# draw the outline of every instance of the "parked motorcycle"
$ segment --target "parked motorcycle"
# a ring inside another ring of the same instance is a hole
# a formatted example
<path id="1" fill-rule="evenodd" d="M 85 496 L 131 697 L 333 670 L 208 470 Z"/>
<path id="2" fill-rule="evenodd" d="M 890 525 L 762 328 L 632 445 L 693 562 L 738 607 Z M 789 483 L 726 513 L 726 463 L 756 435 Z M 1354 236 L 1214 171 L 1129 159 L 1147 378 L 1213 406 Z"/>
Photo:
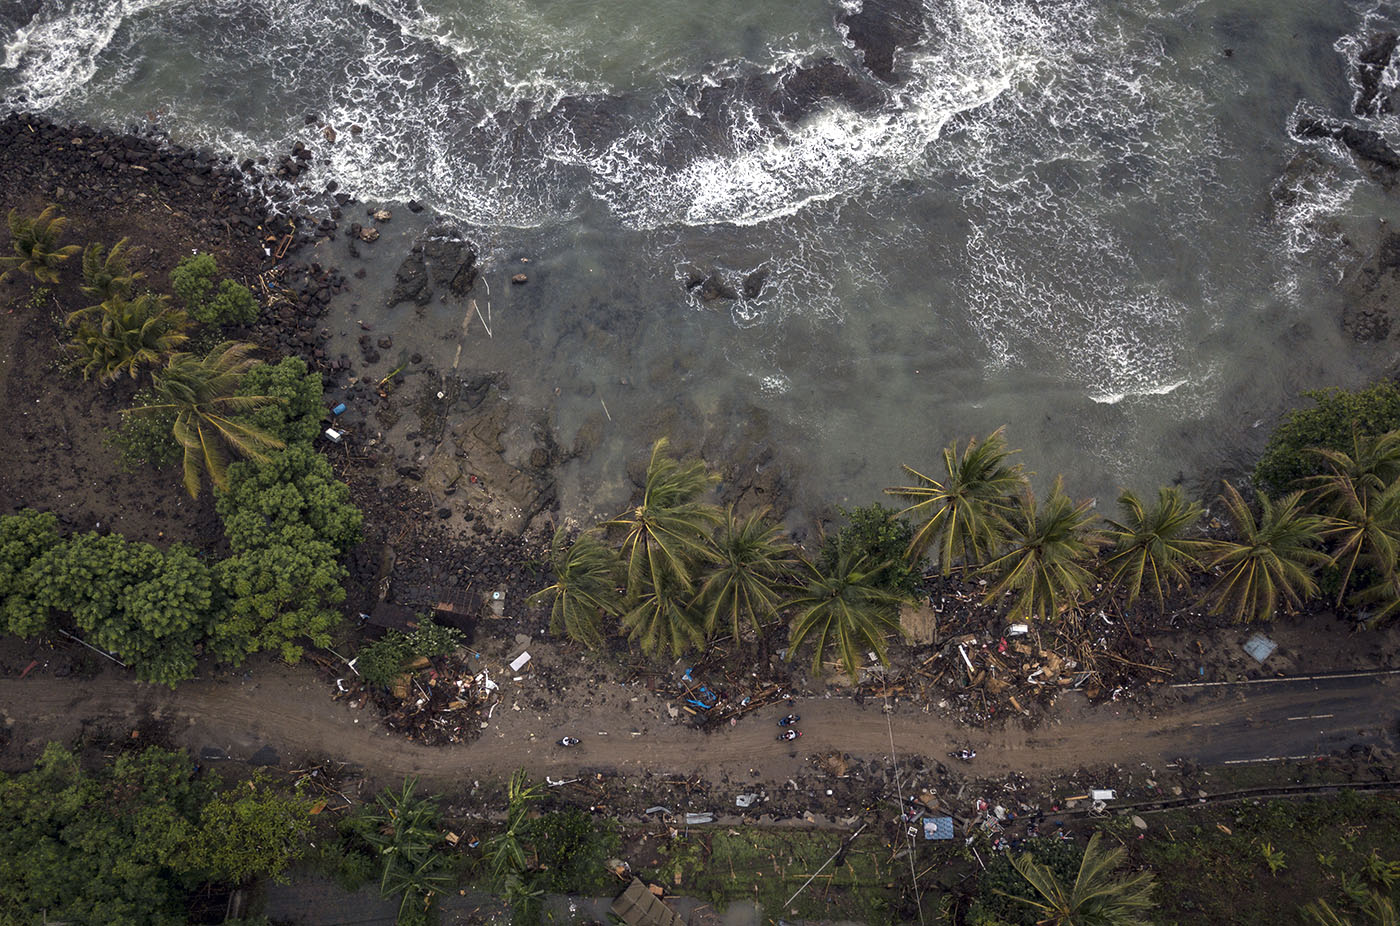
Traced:
<path id="1" fill-rule="evenodd" d="M 571 736 L 564 736 L 559 742 L 560 746 L 570 747 L 578 745 L 580 741 L 579 739 Z"/>
<path id="2" fill-rule="evenodd" d="M 799 731 L 790 729 L 778 735 L 778 741 L 792 741 L 798 738 L 803 734 Z"/>
<path id="3" fill-rule="evenodd" d="M 776 722 L 779 727 L 787 727 L 794 724 L 800 720 L 800 716 L 795 714 L 788 714 Z"/>
<path id="4" fill-rule="evenodd" d="M 968 761 L 976 757 L 975 751 L 970 749 L 961 749 L 949 754 L 950 757 L 959 759 L 964 761 Z"/>

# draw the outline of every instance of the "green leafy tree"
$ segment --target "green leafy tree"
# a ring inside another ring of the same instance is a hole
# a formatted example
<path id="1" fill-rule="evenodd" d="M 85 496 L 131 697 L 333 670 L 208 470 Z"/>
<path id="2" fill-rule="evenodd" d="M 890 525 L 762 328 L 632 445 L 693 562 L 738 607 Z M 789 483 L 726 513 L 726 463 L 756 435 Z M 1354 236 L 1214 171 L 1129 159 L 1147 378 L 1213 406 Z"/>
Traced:
<path id="1" fill-rule="evenodd" d="M 237 884 L 254 878 L 269 877 L 285 884 L 287 867 L 307 853 L 313 831 L 310 820 L 310 803 L 303 798 L 282 796 L 264 783 L 250 783 L 249 788 L 236 788 L 219 794 L 202 807 L 199 818 L 199 828 L 191 840 L 189 864 L 219 880 Z"/>
<path id="2" fill-rule="evenodd" d="M 899 630 L 898 607 L 906 599 L 884 587 L 881 574 L 891 563 L 870 563 L 867 558 L 848 550 L 842 552 L 829 570 L 820 570 L 808 564 L 809 582 L 794 594 L 788 606 L 794 615 L 790 628 L 788 659 L 803 645 L 811 644 L 813 653 L 812 672 L 821 675 L 823 659 L 830 656 L 839 658 L 852 681 L 857 679 L 864 651 L 873 651 L 882 664 L 888 664 L 887 645 L 889 635 Z"/>
<path id="3" fill-rule="evenodd" d="M 36 596 L 34 588 L 24 579 L 29 566 L 48 551 L 62 542 L 57 530 L 57 518 L 52 514 L 26 509 L 17 514 L 0 516 L 0 607 L 6 632 L 22 636 L 30 636 L 43 630 L 47 625 L 49 608 Z"/>
<path id="4" fill-rule="evenodd" d="M 238 388 L 244 375 L 256 362 L 251 355 L 255 348 L 252 344 L 224 342 L 202 358 L 184 353 L 174 355 L 165 369 L 153 376 L 153 388 L 158 401 L 129 410 L 136 414 L 174 412 L 173 435 L 183 450 L 184 485 L 191 496 L 197 498 L 205 472 L 218 489 L 226 485 L 229 451 L 259 462 L 268 461 L 268 451 L 283 446 L 282 441 L 239 417 L 277 400 L 270 396 L 238 394 Z"/>
<path id="5" fill-rule="evenodd" d="M 1015 594 L 1008 614 L 1018 617 L 1047 620 L 1056 618 L 1063 607 L 1072 605 L 1093 586 L 1093 576 L 1086 566 L 1101 541 L 1089 527 L 1094 519 L 1089 499 L 1076 504 L 1064 492 L 1062 478 L 1057 478 L 1049 495 L 1040 504 L 1028 487 L 1023 493 L 1020 504 L 1009 516 L 1007 522 L 1007 551 L 986 566 L 986 571 L 994 577 L 984 601 L 990 604 L 1010 591 Z"/>
<path id="6" fill-rule="evenodd" d="M 766 510 L 755 511 L 743 519 L 738 518 L 732 506 L 727 510 L 713 541 L 715 549 L 709 558 L 712 564 L 699 588 L 698 601 L 703 609 L 706 631 L 711 634 L 721 627 L 728 629 L 737 642 L 746 628 L 759 635 L 764 622 L 774 616 L 785 604 L 784 590 L 795 562 L 795 550 L 777 526 L 768 521 Z"/>
<path id="7" fill-rule="evenodd" d="M 122 237 L 109 251 L 100 242 L 91 242 L 83 249 L 82 268 L 84 282 L 81 286 L 82 293 L 90 299 L 95 306 L 116 298 L 131 299 L 134 285 L 144 278 L 144 273 L 129 270 L 126 258 L 128 238 Z"/>
<path id="8" fill-rule="evenodd" d="M 229 467 L 226 489 L 216 494 L 216 509 L 222 519 L 232 555 L 219 564 L 216 575 L 228 600 L 226 616 L 216 625 L 210 643 L 222 659 L 237 663 L 254 651 L 275 650 L 290 662 L 300 657 L 303 636 L 319 646 L 329 645 L 329 632 L 339 620 L 338 605 L 344 601 L 346 570 L 339 560 L 359 538 L 363 515 L 350 503 L 348 486 L 336 479 L 324 457 L 307 443 L 293 444 L 259 465 L 245 460 Z"/>
<path id="9" fill-rule="evenodd" d="M 62 922 L 95 926 L 184 926 L 188 894 L 205 878 L 191 868 L 186 847 L 194 832 L 203 795 L 192 780 L 190 761 L 184 754 L 154 748 L 118 757 L 113 764 L 88 774 L 72 753 L 58 744 L 49 744 L 32 771 L 12 776 L 0 775 L 0 901 L 0 923 Z"/>
<path id="10" fill-rule="evenodd" d="M 699 499 L 718 479 L 699 459 L 681 463 L 668 455 L 669 441 L 664 437 L 655 441 L 647 471 L 642 503 L 607 524 L 623 531 L 622 556 L 627 568 L 628 591 L 634 598 L 649 588 L 659 587 L 666 578 L 672 579 L 687 592 L 692 590 L 695 566 L 708 555 L 708 532 L 719 520 L 719 510 Z"/>
<path id="11" fill-rule="evenodd" d="M 1321 540 L 1322 520 L 1302 509 L 1302 492 L 1296 492 L 1276 502 L 1257 492 L 1258 518 L 1233 486 L 1227 484 L 1221 498 L 1234 529 L 1235 539 L 1212 542 L 1209 566 L 1219 576 L 1205 597 L 1212 603 L 1212 613 L 1229 613 L 1233 619 L 1244 622 L 1271 618 L 1281 605 L 1295 607 L 1318 592 L 1312 571 L 1329 560 L 1317 547 Z"/>
<path id="12" fill-rule="evenodd" d="M 617 584 L 621 579 L 621 567 L 617 555 L 590 533 L 585 532 L 570 544 L 562 527 L 555 531 L 551 541 L 550 562 L 556 580 L 530 597 L 531 604 L 550 603 L 550 632 L 566 634 L 570 640 L 595 649 L 601 648 L 604 642 L 603 617 L 618 617 L 624 611 Z"/>
<path id="13" fill-rule="evenodd" d="M 1107 519 L 1106 539 L 1113 544 L 1112 553 L 1104 563 L 1111 583 L 1127 592 L 1130 607 L 1144 591 L 1149 593 L 1160 611 L 1165 610 L 1165 599 L 1171 586 L 1188 584 L 1192 571 L 1202 569 L 1200 559 L 1208 549 L 1208 542 L 1191 538 L 1204 510 L 1201 505 L 1187 501 L 1180 489 L 1173 487 L 1161 487 L 1156 503 L 1149 507 L 1131 490 L 1124 490 L 1117 500 L 1122 513 L 1122 520 Z"/>
<path id="14" fill-rule="evenodd" d="M 206 253 L 199 253 L 182 258 L 170 274 L 170 283 L 172 291 L 192 315 L 197 307 L 202 307 L 214 290 L 218 269 L 213 255 Z"/>
<path id="15" fill-rule="evenodd" d="M 910 561 L 917 563 L 935 546 L 943 576 L 951 575 L 954 565 L 960 563 L 966 568 L 984 563 L 998 548 L 1026 478 L 1022 466 L 1008 462 L 1014 452 L 1007 447 L 1003 429 L 998 429 L 981 442 L 971 438 L 960 455 L 956 441 L 943 450 L 945 478 L 941 481 L 904 465 L 905 471 L 916 479 L 916 484 L 885 489 L 886 493 L 912 502 L 903 512 L 919 521 L 906 553 Z"/>
<path id="16" fill-rule="evenodd" d="M 69 344 L 73 367 L 81 371 L 85 379 L 95 376 L 106 383 L 124 374 L 135 379 L 142 368 L 158 366 L 172 356 L 187 339 L 188 320 L 184 312 L 173 308 L 164 297 L 145 293 L 131 300 L 116 295 L 100 306 L 97 312 L 84 315 L 77 325 L 73 339 Z"/>
<path id="17" fill-rule="evenodd" d="M 1264 491 L 1277 495 L 1300 487 L 1303 479 L 1322 473 L 1323 461 L 1313 451 L 1315 447 L 1343 452 L 1351 449 L 1356 436 L 1372 438 L 1400 429 L 1400 384 L 1383 381 L 1358 391 L 1331 389 L 1303 393 L 1315 405 L 1290 412 L 1273 432 L 1255 470 L 1254 480 Z"/>
<path id="18" fill-rule="evenodd" d="M 547 892 L 599 896 L 609 893 L 617 883 L 605 866 L 606 861 L 619 853 L 621 846 L 619 835 L 612 821 L 599 819 L 583 809 L 571 808 L 547 813 L 528 821 L 527 839 L 534 846 L 543 878 L 543 887 Z"/>
<path id="19" fill-rule="evenodd" d="M 58 283 L 60 266 L 81 250 L 77 245 L 59 246 L 67 226 L 67 219 L 57 215 L 57 206 L 50 204 L 35 218 L 26 218 L 13 209 L 8 213 L 8 222 L 14 256 L 0 257 L 0 280 L 14 272 L 31 275 L 39 282 L 52 285 Z"/>
<path id="20" fill-rule="evenodd" d="M 1012 855 L 1011 862 L 1015 869 L 1035 891 L 1037 898 L 1026 898 L 1011 893 L 1006 896 L 1033 907 L 1044 926 L 1149 926 L 1148 914 L 1156 907 L 1152 898 L 1153 875 L 1147 871 L 1121 875 L 1115 872 L 1127 855 L 1120 847 L 1105 848 L 1101 833 L 1090 838 L 1074 883 L 1066 885 L 1046 866 L 1038 862 L 1028 853 Z"/>
<path id="21" fill-rule="evenodd" d="M 213 618 L 213 583 L 210 571 L 187 546 L 176 544 L 164 553 L 148 544 L 128 542 L 119 536 L 88 533 L 51 547 L 26 568 L 21 579 L 30 587 L 40 607 L 67 612 L 90 644 L 114 653 L 134 670 L 140 679 L 172 686 L 194 675 L 196 648 Z"/>
<path id="22" fill-rule="evenodd" d="M 917 596 L 922 582 L 921 571 L 914 568 L 905 556 L 914 534 L 914 528 L 901 518 L 896 510 L 877 503 L 851 509 L 841 508 L 840 512 L 848 521 L 834 534 L 829 534 L 823 539 L 816 565 L 819 571 L 831 571 L 843 553 L 848 553 L 854 558 L 865 557 L 870 563 L 888 563 L 887 567 L 880 573 L 882 584 L 888 590 L 911 598 Z"/>
<path id="23" fill-rule="evenodd" d="M 117 454 L 119 467 L 128 472 L 147 465 L 162 468 L 173 466 L 182 456 L 182 449 L 174 438 L 173 431 L 176 413 L 173 407 L 156 410 L 146 408 L 159 403 L 159 398 L 149 386 L 143 386 L 134 393 L 131 404 L 133 408 L 147 409 L 139 414 L 123 414 L 118 428 L 107 431 L 106 442 Z"/>
<path id="24" fill-rule="evenodd" d="M 219 326 L 233 324 L 248 325 L 257 320 L 258 304 L 252 293 L 243 285 L 227 279 L 217 282 L 218 269 L 212 254 L 197 254 L 182 259 L 171 273 L 171 288 L 193 318 L 201 324 Z"/>
<path id="25" fill-rule="evenodd" d="M 323 386 L 320 372 L 310 371 L 301 357 L 286 357 L 275 364 L 259 363 L 249 368 L 237 387 L 237 394 L 246 397 L 271 397 L 274 401 L 262 404 L 244 414 L 244 421 L 289 445 L 299 442 L 311 442 L 318 436 L 325 413 Z"/>

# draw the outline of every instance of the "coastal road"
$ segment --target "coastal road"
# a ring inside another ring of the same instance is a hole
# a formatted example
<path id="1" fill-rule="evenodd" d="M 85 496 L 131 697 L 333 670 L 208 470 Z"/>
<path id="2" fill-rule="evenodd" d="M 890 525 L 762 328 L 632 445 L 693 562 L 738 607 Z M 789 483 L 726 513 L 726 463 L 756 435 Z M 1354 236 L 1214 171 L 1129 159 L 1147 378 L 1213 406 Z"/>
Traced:
<path id="1" fill-rule="evenodd" d="M 69 740 L 94 723 L 122 732 L 151 717 L 167 725 L 169 738 L 193 751 L 216 750 L 243 761 L 262 751 L 283 763 L 330 758 L 358 764 L 381 782 L 413 774 L 448 786 L 525 767 L 532 775 L 561 777 L 581 767 L 609 768 L 621 773 L 699 774 L 713 781 L 728 776 L 776 786 L 810 768 L 810 756 L 835 751 L 875 761 L 917 753 L 942 761 L 950 750 L 970 744 L 980 753 L 974 768 L 980 775 L 1015 770 L 1034 777 L 1109 764 L 1158 766 L 1182 757 L 1207 766 L 1321 755 L 1360 743 L 1395 748 L 1400 709 L 1400 672 L 1361 673 L 1247 684 L 1201 685 L 1170 690 L 1148 709 L 1112 703 L 1089 705 L 1079 695 L 1062 695 L 1051 717 L 1033 730 L 978 731 L 908 705 L 888 715 L 879 701 L 814 698 L 764 708 L 735 725 L 706 735 L 669 720 L 666 701 L 638 688 L 602 682 L 576 688 L 563 703 L 528 680 L 508 687 L 490 725 L 474 743 L 438 748 L 421 747 L 383 729 L 372 712 L 331 700 L 326 686 L 310 668 L 264 664 L 250 675 L 184 682 L 176 691 L 135 683 L 124 673 L 109 670 L 92 679 L 62 679 L 41 675 L 0 679 L 0 712 L 13 740 L 0 754 L 0 768 L 25 768 L 48 740 Z M 777 743 L 775 718 L 790 708 L 801 714 L 804 737 L 795 744 Z M 553 743 L 565 731 L 583 740 L 579 747 L 564 750 Z"/>

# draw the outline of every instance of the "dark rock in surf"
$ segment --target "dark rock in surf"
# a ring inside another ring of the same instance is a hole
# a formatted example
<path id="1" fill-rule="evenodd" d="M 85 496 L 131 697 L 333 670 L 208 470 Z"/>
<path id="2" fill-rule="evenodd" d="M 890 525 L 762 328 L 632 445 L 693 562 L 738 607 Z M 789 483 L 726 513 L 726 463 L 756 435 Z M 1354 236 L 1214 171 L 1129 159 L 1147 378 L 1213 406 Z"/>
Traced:
<path id="1" fill-rule="evenodd" d="M 1390 170 L 1400 169 L 1400 155 L 1395 152 L 1379 133 L 1336 120 L 1305 118 L 1298 120 L 1295 131 L 1301 139 L 1318 139 L 1329 138 L 1339 141 L 1357 157 Z"/>
<path id="2" fill-rule="evenodd" d="M 742 288 L 744 297 L 748 299 L 758 299 L 766 283 L 768 273 L 766 269 L 761 268 L 750 273 L 744 277 Z"/>
<path id="3" fill-rule="evenodd" d="M 415 246 L 396 271 L 395 284 L 388 301 L 388 307 L 392 308 L 403 302 L 411 302 L 419 306 L 427 305 L 432 295 L 430 280 L 424 255 L 422 249 Z"/>
<path id="4" fill-rule="evenodd" d="M 884 100 L 884 93 L 875 85 L 829 57 L 813 65 L 800 67 L 778 78 L 779 92 L 773 108 L 781 120 L 788 122 L 796 121 L 820 108 L 825 101 L 832 100 L 838 101 L 857 111 L 867 111 L 878 107 Z"/>
<path id="5" fill-rule="evenodd" d="M 738 290 L 722 277 L 720 273 L 716 271 L 706 278 L 700 288 L 700 297 L 703 302 L 710 302 L 719 299 L 733 300 L 738 298 L 739 294 Z"/>
<path id="6" fill-rule="evenodd" d="M 1400 36 L 1392 31 L 1372 36 L 1370 42 L 1356 57 L 1358 93 L 1354 109 L 1357 115 L 1380 115 L 1392 111 L 1391 96 L 1378 99 L 1385 71 L 1400 41 Z"/>
<path id="7" fill-rule="evenodd" d="M 922 6 L 918 0 L 863 0 L 860 10 L 853 13 L 843 12 L 837 16 L 837 23 L 845 29 L 847 39 L 861 54 L 864 65 L 877 77 L 889 83 L 898 82 L 894 59 L 898 50 L 915 45 L 924 38 Z"/>

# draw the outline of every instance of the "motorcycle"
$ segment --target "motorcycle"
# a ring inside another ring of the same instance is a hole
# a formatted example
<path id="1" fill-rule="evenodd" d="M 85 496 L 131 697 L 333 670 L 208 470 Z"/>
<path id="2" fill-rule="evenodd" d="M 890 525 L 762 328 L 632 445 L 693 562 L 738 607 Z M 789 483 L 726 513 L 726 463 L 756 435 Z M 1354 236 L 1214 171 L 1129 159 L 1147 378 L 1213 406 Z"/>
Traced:
<path id="1" fill-rule="evenodd" d="M 976 757 L 975 751 L 970 749 L 961 749 L 949 754 L 950 757 L 966 761 L 968 761 Z"/>
<path id="2" fill-rule="evenodd" d="M 803 735 L 800 731 L 790 729 L 778 735 L 778 741 L 792 741 Z"/>
<path id="3" fill-rule="evenodd" d="M 579 739 L 571 736 L 565 736 L 559 741 L 559 745 L 566 747 L 570 747 L 578 745 L 580 741 Z"/>
<path id="4" fill-rule="evenodd" d="M 800 720 L 800 716 L 795 714 L 788 714 L 776 722 L 779 727 L 787 727 L 794 724 Z"/>

